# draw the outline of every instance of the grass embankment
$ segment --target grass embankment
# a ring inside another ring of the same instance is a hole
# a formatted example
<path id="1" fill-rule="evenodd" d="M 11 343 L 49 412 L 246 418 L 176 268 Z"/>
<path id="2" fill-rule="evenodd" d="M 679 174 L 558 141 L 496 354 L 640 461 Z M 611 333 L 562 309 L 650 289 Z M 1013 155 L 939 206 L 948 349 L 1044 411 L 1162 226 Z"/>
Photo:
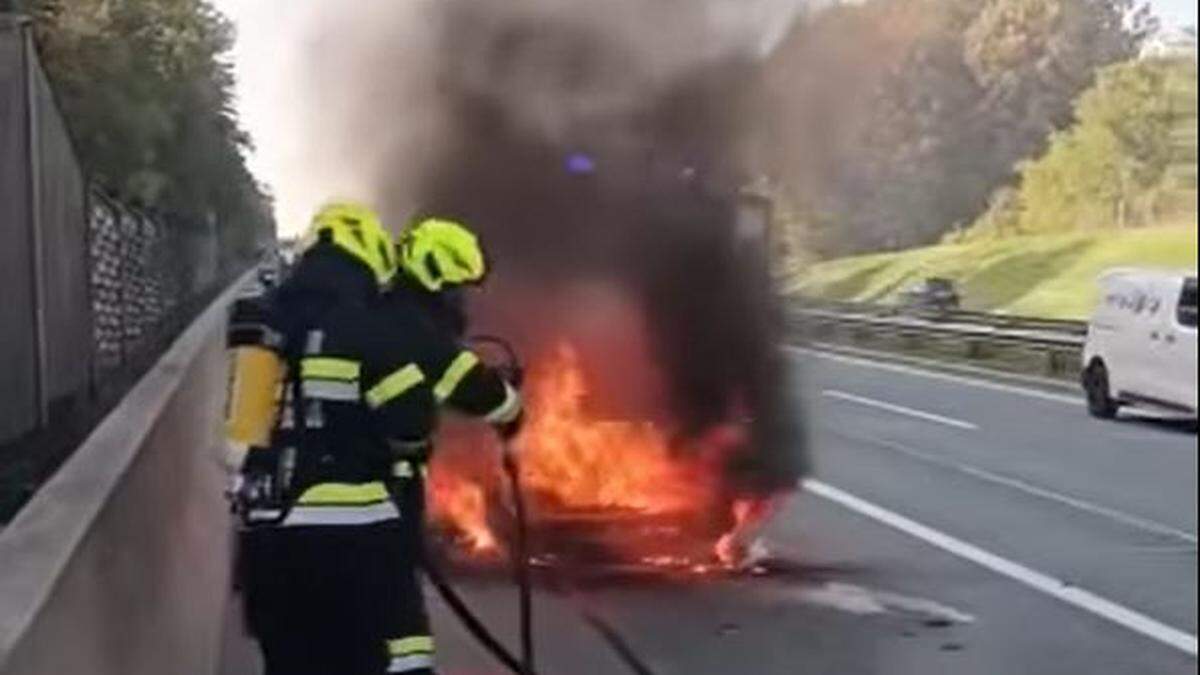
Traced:
<path id="1" fill-rule="evenodd" d="M 1195 223 L 1181 226 L 1098 233 L 1033 236 L 955 244 L 946 244 L 892 253 L 859 256 L 816 263 L 797 275 L 786 286 L 787 293 L 834 300 L 884 303 L 893 302 L 902 290 L 923 278 L 936 276 L 952 278 L 958 284 L 965 309 L 1010 313 L 1015 315 L 1072 319 L 1085 319 L 1095 305 L 1098 293 L 1096 277 L 1112 267 L 1144 267 L 1195 270 L 1197 263 L 1197 231 Z"/>

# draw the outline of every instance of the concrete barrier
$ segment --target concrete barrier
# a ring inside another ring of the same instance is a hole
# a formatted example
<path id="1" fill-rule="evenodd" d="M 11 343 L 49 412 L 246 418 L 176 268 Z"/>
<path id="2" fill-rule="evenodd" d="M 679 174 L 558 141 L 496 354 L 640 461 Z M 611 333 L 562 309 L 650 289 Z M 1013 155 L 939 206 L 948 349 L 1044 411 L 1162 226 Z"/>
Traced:
<path id="1" fill-rule="evenodd" d="M 0 535 L 0 675 L 90 674 L 95 675 L 211 675 L 217 672 L 230 588 L 231 522 L 223 496 L 224 472 L 221 463 L 221 417 L 227 373 L 223 347 L 225 309 L 234 291 L 230 289 L 201 315 Z"/>

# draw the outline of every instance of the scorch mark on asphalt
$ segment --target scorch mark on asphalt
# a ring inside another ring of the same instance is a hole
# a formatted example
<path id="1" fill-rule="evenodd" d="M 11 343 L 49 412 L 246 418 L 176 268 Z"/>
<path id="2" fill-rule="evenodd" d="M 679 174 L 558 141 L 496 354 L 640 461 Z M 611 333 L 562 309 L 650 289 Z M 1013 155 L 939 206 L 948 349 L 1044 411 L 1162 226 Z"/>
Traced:
<path id="1" fill-rule="evenodd" d="M 782 597 L 788 597 L 805 604 L 824 607 L 856 615 L 879 615 L 895 613 L 915 615 L 955 624 L 972 624 L 976 618 L 965 612 L 932 600 L 840 582 L 827 582 L 822 584 L 802 586 L 784 593 Z M 781 596 L 778 588 L 767 588 L 762 591 L 765 595 L 769 591 L 772 602 Z"/>

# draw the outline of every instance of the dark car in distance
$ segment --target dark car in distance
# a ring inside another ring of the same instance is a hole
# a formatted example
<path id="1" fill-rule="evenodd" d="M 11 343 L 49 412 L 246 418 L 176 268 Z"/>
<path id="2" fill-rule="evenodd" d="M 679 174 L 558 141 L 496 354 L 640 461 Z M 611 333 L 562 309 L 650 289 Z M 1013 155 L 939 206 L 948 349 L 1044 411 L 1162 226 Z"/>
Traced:
<path id="1" fill-rule="evenodd" d="M 954 282 L 950 279 L 939 277 L 929 277 L 903 291 L 900 297 L 900 304 L 905 308 L 921 310 L 947 311 L 959 309 L 961 298 Z"/>

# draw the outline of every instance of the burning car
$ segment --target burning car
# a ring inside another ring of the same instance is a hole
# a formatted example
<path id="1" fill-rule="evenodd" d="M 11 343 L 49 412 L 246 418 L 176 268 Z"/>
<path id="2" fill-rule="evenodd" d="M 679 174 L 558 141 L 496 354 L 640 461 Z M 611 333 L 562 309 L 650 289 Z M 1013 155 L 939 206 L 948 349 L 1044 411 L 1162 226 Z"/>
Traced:
<path id="1" fill-rule="evenodd" d="M 514 442 L 530 507 L 533 555 L 544 564 L 623 565 L 686 570 L 734 564 L 750 549 L 756 531 L 805 472 L 801 411 L 792 400 L 791 368 L 778 350 L 780 315 L 769 271 L 770 219 L 765 200 L 747 200 L 742 188 L 764 182 L 753 136 L 764 64 L 755 44 L 711 41 L 707 17 L 687 3 L 651 3 L 655 21 L 641 11 L 615 11 L 608 3 L 486 3 L 452 0 L 435 3 L 441 29 L 398 40 L 393 32 L 332 50 L 313 70 L 323 102 L 339 100 L 337 114 L 323 103 L 319 135 L 338 148 L 355 147 L 356 181 L 374 189 L 387 220 L 397 223 L 433 214 L 467 223 L 480 236 L 489 257 L 490 279 L 466 304 L 472 331 L 506 337 L 527 362 L 527 425 Z M 467 560 L 498 560 L 509 539 L 507 498 L 500 475 L 498 442 L 485 431 L 447 424 L 432 456 L 429 509 L 444 548 Z M 374 77 L 384 63 L 396 64 L 395 77 Z"/>
<path id="2" fill-rule="evenodd" d="M 749 454 L 750 428 L 742 410 L 730 409 L 727 419 L 696 435 L 685 438 L 649 420 L 633 420 L 599 416 L 589 409 L 589 384 L 577 350 L 563 341 L 539 358 L 531 368 L 526 393 L 529 419 L 521 434 L 513 441 L 531 517 L 532 561 L 542 566 L 647 568 L 667 572 L 697 573 L 742 567 L 758 555 L 756 536 L 790 491 L 740 491 L 728 469 Z M 432 466 L 430 478 L 431 510 L 442 545 L 454 559 L 472 565 L 502 560 L 512 527 L 509 500 L 500 477 L 498 440 L 477 429 L 453 427 L 446 433 Z"/>

